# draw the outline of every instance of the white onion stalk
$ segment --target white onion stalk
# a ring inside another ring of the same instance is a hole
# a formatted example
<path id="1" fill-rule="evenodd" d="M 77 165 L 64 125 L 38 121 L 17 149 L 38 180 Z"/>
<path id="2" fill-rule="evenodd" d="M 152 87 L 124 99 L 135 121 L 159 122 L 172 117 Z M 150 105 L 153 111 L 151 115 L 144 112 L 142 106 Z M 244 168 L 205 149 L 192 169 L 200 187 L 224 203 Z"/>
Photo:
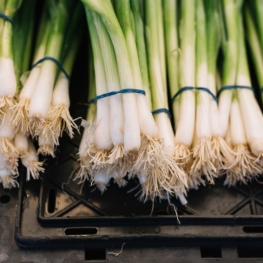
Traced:
<path id="1" fill-rule="evenodd" d="M 126 175 L 127 171 L 122 174 L 114 170 L 122 163 L 124 155 L 124 133 L 123 135 L 124 124 L 123 113 L 122 96 L 119 94 L 109 97 L 110 128 L 110 133 L 112 142 L 114 146 L 109 155 L 107 161 L 112 167 L 109 172 L 115 175 L 115 181 L 123 181 L 122 177 Z M 119 91 L 120 89 L 119 75 L 114 52 L 109 35 L 99 17 L 99 16 L 94 13 L 93 16 L 95 26 L 97 31 L 98 37 L 99 42 L 101 47 L 101 52 L 104 66 L 105 70 L 105 77 L 107 85 L 107 92 Z"/>
<path id="2" fill-rule="evenodd" d="M 42 167 L 43 163 L 39 161 L 36 149 L 35 148 L 31 139 L 28 139 L 28 154 L 22 157 L 21 159 L 22 163 L 27 169 L 27 175 L 26 180 L 29 181 L 31 176 L 32 176 L 33 179 L 39 179 L 39 174 L 40 172 L 44 172 L 44 168 Z"/>
<path id="3" fill-rule="evenodd" d="M 1 152 L 0 154 L 0 169 L 4 169 L 5 168 L 9 170 L 13 175 L 17 175 L 18 173 L 18 157 L 16 158 L 15 159 L 12 153 L 11 155 L 11 153 L 4 156 Z"/>
<path id="4" fill-rule="evenodd" d="M 47 119 L 49 119 L 49 128 L 54 134 L 55 138 L 62 136 L 63 131 L 67 131 L 66 132 L 72 139 L 74 134 L 73 129 L 79 130 L 77 126 L 74 122 L 70 114 L 69 109 L 70 105 L 69 90 L 69 81 L 63 72 L 61 72 L 58 77 L 53 91 L 52 100 L 51 104 L 52 104 L 51 110 L 49 112 Z M 77 39 L 71 43 L 70 49 L 63 63 L 63 67 L 69 75 L 72 71 L 74 63 L 74 59 L 77 51 L 78 50 L 79 38 L 75 38 Z"/>
<path id="5" fill-rule="evenodd" d="M 82 124 L 81 124 L 84 128 L 84 130 L 80 144 L 79 149 L 78 156 L 79 154 L 80 168 L 75 179 L 79 179 L 79 183 L 83 183 L 86 179 L 89 180 L 89 174 L 91 178 L 93 178 L 94 172 L 92 168 L 93 163 L 92 158 L 96 152 L 95 141 L 94 135 L 96 119 L 95 120 L 96 114 L 96 105 L 97 104 L 93 103 L 88 106 L 86 120 L 82 120 Z M 96 96 L 95 81 L 95 77 L 93 63 L 93 59 L 90 55 L 89 66 L 89 82 L 88 101 Z"/>
<path id="6" fill-rule="evenodd" d="M 96 115 L 96 121 L 94 134 L 94 138 L 95 146 L 97 150 L 96 154 L 92 157 L 93 169 L 97 170 L 105 167 L 107 164 L 108 157 L 113 147 L 111 136 L 110 127 L 110 116 L 109 97 L 97 100 Z M 90 11 L 86 10 L 90 35 L 91 35 L 91 39 L 93 55 L 95 74 L 96 92 L 96 96 L 101 95 L 107 93 L 107 85 L 102 55 L 101 51 L 102 47 L 100 45 L 92 13 Z"/>
<path id="7" fill-rule="evenodd" d="M 119 187 L 123 187 L 127 185 L 127 181 L 122 177 L 124 177 L 124 173 L 121 173 L 120 171 L 121 169 L 116 170 L 112 169 L 111 168 L 110 178 L 113 178 L 115 184 L 116 183 Z"/>
<path id="8" fill-rule="evenodd" d="M 215 1 L 205 1 L 206 22 L 207 38 L 207 49 L 208 71 L 208 87 L 212 94 L 216 95 L 216 85 L 217 67 L 216 63 L 218 52 L 219 44 L 218 46 L 219 41 L 220 23 L 219 16 L 218 3 Z M 224 131 L 223 133 L 219 112 L 217 103 L 211 96 L 210 110 L 211 136 L 212 134 L 211 147 L 212 151 L 216 157 L 213 161 L 214 166 L 219 173 L 223 172 L 224 164 L 228 162 L 231 162 L 231 158 L 233 158 L 233 152 L 227 144 L 223 137 L 224 137 Z"/>
<path id="9" fill-rule="evenodd" d="M 232 150 L 231 148 L 223 137 L 223 133 L 222 128 L 220 121 L 220 118 L 217 105 L 215 101 L 211 100 L 210 108 L 211 110 L 210 115 L 210 119 L 212 136 L 211 145 L 211 149 L 215 156 L 213 163 L 218 173 L 218 175 L 223 173 L 224 171 L 225 163 L 231 162 L 235 161 L 233 159 L 235 154 Z"/>
<path id="10" fill-rule="evenodd" d="M 146 96 L 140 94 L 136 95 L 138 117 L 140 126 L 141 140 L 146 140 L 146 143 L 140 143 L 145 146 L 139 148 L 138 154 L 138 158 L 135 165 L 132 170 L 133 173 L 138 173 L 136 172 L 142 169 L 148 169 L 145 167 L 150 166 L 150 163 L 154 164 L 158 149 L 154 149 L 158 143 L 158 129 L 151 113 L 148 105 Z M 119 1 L 116 6 L 116 10 L 124 35 L 129 55 L 128 57 L 132 68 L 132 74 L 134 82 L 133 88 L 143 89 L 142 77 L 141 74 L 139 61 L 135 38 L 132 28 L 132 23 L 131 16 L 126 14 L 130 14 L 131 10 L 129 1 L 125 0 L 126 1 Z M 122 95 L 124 100 L 126 95 Z M 144 154 L 147 150 L 148 155 Z"/>
<path id="11" fill-rule="evenodd" d="M 28 136 L 23 134 L 24 133 L 16 133 L 14 140 L 14 145 L 16 148 L 18 152 L 19 157 L 22 157 L 28 154 Z"/>
<path id="12" fill-rule="evenodd" d="M 185 173 L 180 168 L 174 159 L 175 150 L 174 143 L 174 135 L 170 119 L 167 113 L 159 113 L 154 115 L 155 121 L 158 128 L 158 134 L 153 136 L 156 138 L 153 142 L 156 156 L 153 156 L 155 162 L 146 174 L 148 175 L 148 182 L 146 186 L 151 195 L 166 198 L 165 192 L 177 194 L 177 190 L 187 186 Z M 166 76 L 164 73 L 166 70 L 165 63 L 165 50 L 163 41 L 164 37 L 163 27 L 164 27 L 161 17 L 163 10 L 159 2 L 154 4 L 150 1 L 146 1 L 146 38 L 149 66 L 149 71 L 153 104 L 153 109 L 165 108 L 168 109 L 168 102 Z M 158 17 L 158 22 L 156 19 Z M 149 162 L 151 165 L 151 160 Z"/>
<path id="13" fill-rule="evenodd" d="M 50 155 L 53 157 L 55 157 L 54 150 L 54 141 L 51 136 L 47 136 L 42 132 L 40 132 L 38 138 L 38 143 L 39 147 L 37 153 L 45 156 Z"/>
<path id="14" fill-rule="evenodd" d="M 179 57 L 179 61 L 180 83 L 181 87 L 188 86 L 195 87 L 195 34 L 195 5 L 190 1 L 182 1 L 180 13 L 181 13 L 180 34 L 180 46 L 181 52 Z M 181 164 L 185 172 L 189 173 L 190 168 L 192 159 L 191 148 L 194 136 L 195 120 L 195 95 L 194 91 L 189 90 L 182 93 L 178 99 L 178 104 L 180 104 L 179 117 L 177 120 L 177 125 L 175 137 L 175 155 L 176 161 Z"/>
<path id="15" fill-rule="evenodd" d="M 233 147 L 231 135 L 230 124 L 228 126 L 227 132 L 225 137 L 225 141 L 230 148 L 232 149 Z"/>
<path id="16" fill-rule="evenodd" d="M 14 139 L 15 135 L 15 129 L 12 123 L 12 113 L 11 109 L 8 109 L 4 117 L 0 126 L 0 153 L 8 162 L 8 166 L 15 174 L 17 171 L 17 164 L 18 152 L 12 141 Z"/>
<path id="17" fill-rule="evenodd" d="M 52 97 L 52 93 L 55 79 L 56 75 L 56 65 L 51 61 L 44 61 L 41 66 L 37 83 L 33 92 L 29 107 L 29 123 L 30 129 L 32 136 L 38 135 L 42 128 L 42 126 L 45 126 L 45 119 L 47 115 L 49 110 Z"/>
<path id="18" fill-rule="evenodd" d="M 29 107 L 32 96 L 39 77 L 40 72 L 41 68 L 41 65 L 36 65 L 31 71 L 27 72 L 22 75 L 21 80 L 23 87 L 18 96 L 18 100 L 17 104 L 13 108 L 13 123 L 16 128 L 16 131 L 19 131 L 25 134 L 30 129 L 29 122 Z M 33 64 L 34 64 L 45 56 L 46 43 L 48 36 L 50 25 L 49 21 L 44 14 L 41 19 L 41 22 L 38 35 L 36 52 L 34 56 Z"/>
<path id="19" fill-rule="evenodd" d="M 16 179 L 17 177 L 18 176 L 13 176 L 11 171 L 7 168 L 2 168 L 4 169 L 0 169 L 0 183 L 2 183 L 4 189 L 5 188 L 10 188 L 8 189 L 14 188 L 19 186 L 19 184 Z"/>
<path id="20" fill-rule="evenodd" d="M 35 88 L 32 95 L 29 107 L 29 123 L 31 130 L 31 135 L 33 136 L 38 135 L 44 126 L 48 125 L 48 122 L 45 121 L 49 111 L 52 99 L 52 95 L 55 82 L 57 75 L 57 66 L 54 62 L 49 60 L 44 60 L 41 64 L 39 75 Z M 49 28 L 48 37 L 46 42 L 45 55 L 53 58 L 59 60 L 63 43 L 68 17 L 70 16 L 72 9 L 72 1 L 66 1 L 64 2 L 56 3 L 56 8 L 52 9 L 51 23 Z M 48 9 L 50 7 L 47 5 Z"/>
<path id="21" fill-rule="evenodd" d="M 0 94 L 0 119 L 2 119 L 7 109 L 13 106 L 15 101 L 14 100 L 14 96 L 16 92 L 17 87 L 13 57 L 13 48 L 12 41 L 13 29 L 13 25 L 9 21 L 5 21 L 3 27 L 1 34 L 0 43 L 1 48 L 0 51 L 0 81 L 1 85 Z"/>
<path id="22" fill-rule="evenodd" d="M 92 162 L 92 157 L 96 152 L 94 141 L 93 131 L 90 130 L 93 128 L 86 127 L 84 130 L 79 148 L 79 152 L 78 152 L 80 164 L 80 168 L 77 174 L 76 175 L 75 180 L 79 178 L 79 183 L 81 183 L 88 179 L 90 174 L 91 179 L 93 177 Z"/>
<path id="23" fill-rule="evenodd" d="M 178 58 L 179 58 L 178 54 L 179 47 L 178 43 L 177 18 L 177 4 L 175 0 L 166 0 L 163 5 L 165 17 L 164 15 L 165 35 L 166 52 L 168 75 L 170 90 L 172 96 L 176 94 L 179 89 Z M 172 185 L 178 185 L 176 191 L 175 195 L 178 197 L 182 205 L 185 205 L 187 202 L 184 196 L 186 193 L 186 187 L 189 187 L 187 180 L 185 183 L 180 186 L 180 182 L 172 183 Z M 176 130 L 179 118 L 180 112 L 180 105 L 179 100 L 174 100 L 172 107 L 174 115 L 174 130 Z M 176 160 L 174 161 L 180 163 L 180 161 Z M 161 123 L 158 127 L 162 127 Z M 176 179 L 176 176 L 171 177 Z M 156 120 L 158 123 L 159 121 L 157 118 Z M 173 144 L 174 142 L 174 135 L 173 137 Z M 183 176 L 186 177 L 186 174 Z M 175 155 L 175 153 L 172 154 Z"/>
<path id="24" fill-rule="evenodd" d="M 107 172 L 107 169 L 105 168 L 100 168 L 102 169 L 98 169 L 95 173 L 94 178 L 92 182 L 93 184 L 93 181 L 101 192 L 102 193 L 106 190 L 107 186 L 108 185 L 110 181 L 110 177 Z"/>
<path id="25" fill-rule="evenodd" d="M 193 148 L 193 163 L 191 167 L 190 173 L 193 180 L 198 180 L 203 174 L 209 183 L 214 184 L 214 177 L 216 177 L 218 172 L 214 165 L 214 161 L 216 157 L 211 147 L 211 139 L 212 135 L 211 131 L 210 114 L 211 95 L 207 92 L 203 91 L 196 91 L 196 121 L 195 128 L 196 138 L 196 142 Z M 208 67 L 207 46 L 204 40 L 207 36 L 206 27 L 206 21 L 204 7 L 202 0 L 196 0 L 196 29 L 197 33 L 196 42 L 196 86 L 208 88 Z"/>
<path id="26" fill-rule="evenodd" d="M 0 94 L 0 119 L 2 119 L 4 114 L 5 114 L 6 110 L 14 105 L 14 96 L 16 92 L 16 81 L 14 65 L 13 60 L 9 58 L 0 58 L 0 81 L 1 85 Z M 10 22 L 5 23 L 6 24 Z"/>
<path id="27" fill-rule="evenodd" d="M 224 57 L 223 63 L 222 84 L 223 86 L 228 85 L 234 85 L 236 81 L 237 68 L 239 63 L 238 60 L 238 49 L 236 44 L 239 40 L 238 33 L 238 18 L 240 15 L 241 10 L 239 8 L 238 1 L 230 0 L 223 0 L 223 13 L 221 19 L 222 23 L 222 28 L 226 28 L 226 32 L 223 35 L 223 41 L 222 45 Z M 226 90 L 220 94 L 218 106 L 222 128 L 223 136 L 226 134 L 229 121 L 229 117 L 233 92 L 230 90 Z M 225 18 L 225 25 L 223 25 L 223 22 Z"/>
<path id="28" fill-rule="evenodd" d="M 78 129 L 77 125 L 74 122 L 69 112 L 70 101 L 69 96 L 69 82 L 67 78 L 65 77 L 64 73 L 60 73 L 53 92 L 52 101 L 52 106 L 50 111 L 49 111 L 47 119 L 49 119 L 49 129 L 53 131 L 56 138 L 62 136 L 63 131 L 66 131 L 70 138 L 73 138 L 74 132 L 73 133 L 73 128 Z"/>
<path id="29" fill-rule="evenodd" d="M 31 71 L 27 79 L 24 84 L 24 86 L 20 93 L 18 97 L 18 102 L 13 108 L 13 123 L 16 128 L 16 131 L 20 131 L 20 132 L 25 134 L 30 129 L 29 124 L 29 117 L 28 113 L 30 102 L 39 74 L 40 70 L 40 66 L 35 66 Z"/>

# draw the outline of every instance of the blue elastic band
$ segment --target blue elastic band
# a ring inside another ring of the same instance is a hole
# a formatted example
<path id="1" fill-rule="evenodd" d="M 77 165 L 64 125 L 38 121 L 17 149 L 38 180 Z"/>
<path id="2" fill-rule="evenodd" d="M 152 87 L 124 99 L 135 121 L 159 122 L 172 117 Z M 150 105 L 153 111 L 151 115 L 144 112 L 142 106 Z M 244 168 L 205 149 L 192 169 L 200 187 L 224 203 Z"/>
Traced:
<path id="1" fill-rule="evenodd" d="M 260 90 L 261 94 L 263 91 L 263 87 L 261 87 Z"/>
<path id="2" fill-rule="evenodd" d="M 0 12 L 0 17 L 6 20 L 7 21 L 8 21 L 13 25 L 14 25 L 14 21 L 8 16 L 3 13 Z"/>
<path id="3" fill-rule="evenodd" d="M 53 61 L 58 67 L 65 75 L 68 80 L 69 81 L 70 81 L 70 77 L 63 67 L 60 63 L 59 61 L 52 57 L 47 56 L 45 57 L 44 57 L 36 62 L 36 63 L 31 66 L 31 70 L 32 69 L 39 64 L 47 60 Z"/>
<path id="4" fill-rule="evenodd" d="M 152 115 L 155 115 L 161 113 L 166 113 L 169 117 L 171 120 L 171 114 L 169 110 L 165 108 L 159 108 L 159 109 L 152 111 Z"/>
<path id="5" fill-rule="evenodd" d="M 178 92 L 176 92 L 176 94 L 172 97 L 171 101 L 172 99 L 172 102 L 182 93 L 189 90 L 195 90 L 204 91 L 211 95 L 213 99 L 217 102 L 218 100 L 216 96 L 207 88 L 203 87 L 198 87 L 186 86 L 178 90 Z"/>
<path id="6" fill-rule="evenodd" d="M 254 89 L 253 88 L 249 86 L 235 85 L 225 85 L 227 86 L 222 86 L 218 92 L 217 94 L 218 98 L 222 92 L 226 90 L 241 89 L 248 89 L 254 92 Z"/>
<path id="7" fill-rule="evenodd" d="M 131 93 L 135 93 L 139 94 L 146 95 L 146 92 L 144 90 L 129 88 L 125 89 L 122 89 L 118 91 L 113 91 L 99 95 L 92 99 L 88 101 L 88 104 L 90 104 L 94 103 L 99 100 L 107 97 L 113 96 L 119 94 Z"/>

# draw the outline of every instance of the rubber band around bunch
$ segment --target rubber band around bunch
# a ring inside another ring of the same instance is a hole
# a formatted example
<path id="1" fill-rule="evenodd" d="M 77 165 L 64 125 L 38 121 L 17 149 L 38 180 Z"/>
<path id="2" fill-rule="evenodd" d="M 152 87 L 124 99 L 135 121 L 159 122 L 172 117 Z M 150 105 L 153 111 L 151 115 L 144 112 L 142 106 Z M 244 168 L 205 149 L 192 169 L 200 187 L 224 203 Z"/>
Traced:
<path id="1" fill-rule="evenodd" d="M 208 89 L 209 88 L 201 87 L 186 86 L 178 90 L 172 98 L 172 100 L 171 98 L 172 104 L 176 98 L 182 93 L 186 91 L 193 90 L 191 91 L 195 90 L 202 91 L 206 92 L 211 95 L 212 98 L 217 102 L 218 102 L 217 96 L 216 96 Z"/>
<path id="2" fill-rule="evenodd" d="M 3 13 L 0 12 L 0 18 L 1 18 L 9 22 L 13 25 L 14 25 L 14 21 L 8 16 Z"/>
<path id="3" fill-rule="evenodd" d="M 152 110 L 152 115 L 155 115 L 161 113 L 166 113 L 169 117 L 171 120 L 171 114 L 169 110 L 165 108 L 160 108 L 158 109 L 157 109 L 153 111 Z"/>
<path id="4" fill-rule="evenodd" d="M 263 91 L 263 87 L 260 88 L 260 93 L 262 93 Z"/>
<path id="5" fill-rule="evenodd" d="M 118 91 L 113 91 L 109 92 L 99 95 L 92 99 L 88 101 L 88 105 L 91 104 L 95 103 L 96 102 L 101 99 L 105 98 L 119 94 L 135 93 L 139 94 L 146 95 L 146 92 L 145 91 L 140 89 L 126 88 L 127 89 L 122 89 Z"/>
<path id="6" fill-rule="evenodd" d="M 222 92 L 228 90 L 244 89 L 246 89 L 251 90 L 254 94 L 254 91 L 253 87 L 249 86 L 235 85 L 225 85 L 227 86 L 222 86 L 218 92 L 217 95 L 218 98 Z"/>
<path id="7" fill-rule="evenodd" d="M 69 81 L 70 81 L 70 77 L 66 71 L 58 60 L 52 57 L 46 56 L 42 58 L 32 65 L 31 68 L 32 69 L 43 62 L 48 60 L 54 62 L 58 67 L 64 74 L 68 80 Z"/>

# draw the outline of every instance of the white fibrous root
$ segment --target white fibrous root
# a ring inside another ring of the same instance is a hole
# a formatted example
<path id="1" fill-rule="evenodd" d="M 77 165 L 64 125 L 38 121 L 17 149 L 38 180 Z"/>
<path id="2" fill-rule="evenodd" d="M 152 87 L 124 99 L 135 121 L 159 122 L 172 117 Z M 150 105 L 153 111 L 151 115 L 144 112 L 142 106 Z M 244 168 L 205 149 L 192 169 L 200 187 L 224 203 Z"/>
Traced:
<path id="1" fill-rule="evenodd" d="M 93 134 L 94 130 L 92 123 L 86 123 L 86 124 L 82 137 L 79 148 L 78 156 L 79 155 L 80 168 L 76 175 L 75 180 L 79 179 L 80 184 L 81 183 L 83 182 L 87 179 L 89 179 L 89 172 L 93 178 L 93 172 L 92 167 L 92 158 L 96 152 L 96 150 L 94 142 L 94 138 Z"/>
<path id="2" fill-rule="evenodd" d="M 191 150 L 189 147 L 183 144 L 176 144 L 175 147 L 175 152 L 174 157 L 177 163 L 179 163 L 184 171 L 187 173 L 190 171 L 193 160 L 193 158 Z"/>
<path id="3" fill-rule="evenodd" d="M 16 179 L 18 177 L 11 174 L 13 173 L 7 168 L 2 168 L 4 169 L 0 169 L 0 183 L 2 183 L 4 189 L 8 188 L 9 189 L 18 187 L 19 185 L 19 184 Z"/>
<path id="4" fill-rule="evenodd" d="M 235 157 L 234 161 L 229 162 L 225 164 L 226 174 L 226 178 L 224 184 L 229 186 L 233 185 L 234 186 L 237 182 L 241 182 L 245 184 L 246 184 L 254 178 L 261 174 L 262 172 L 262 166 L 260 163 L 258 158 L 254 155 L 252 153 L 248 145 L 245 145 L 241 144 L 234 147 L 233 150 L 235 153 Z"/>
<path id="5" fill-rule="evenodd" d="M 53 157 L 55 157 L 54 148 L 54 142 L 52 137 L 48 137 L 41 132 L 39 135 L 38 140 L 39 147 L 37 153 L 45 156 L 50 155 Z"/>
<path id="6" fill-rule="evenodd" d="M 114 179 L 114 183 L 116 183 L 119 187 L 123 187 L 126 186 L 127 182 L 124 178 L 123 174 L 122 174 L 117 171 L 113 171 L 109 174 L 112 176 L 110 177 Z"/>
<path id="7" fill-rule="evenodd" d="M 222 137 L 218 136 L 214 136 L 212 137 L 211 146 L 212 152 L 214 153 L 216 157 L 213 162 L 214 165 L 218 172 L 218 175 L 222 175 L 225 171 L 225 164 L 234 162 L 235 154 L 235 152 L 229 147 L 227 143 Z"/>
<path id="8" fill-rule="evenodd" d="M 217 177 L 218 173 L 218 171 L 214 165 L 214 161 L 216 157 L 211 147 L 211 140 L 209 139 L 203 138 L 198 141 L 197 145 L 193 148 L 193 163 L 191 167 L 190 172 L 191 176 L 196 177 L 198 182 L 199 181 L 200 181 L 201 176 L 204 175 L 210 184 L 214 184 L 214 177 Z"/>
<path id="9" fill-rule="evenodd" d="M 73 120 L 66 105 L 56 105 L 58 106 L 53 106 L 49 112 L 48 115 L 49 122 L 48 123 L 49 129 L 53 131 L 55 139 L 56 138 L 61 137 L 64 130 L 67 134 L 68 134 L 70 138 L 73 138 L 74 133 L 73 130 L 74 129 L 78 130 L 78 126 L 76 124 Z"/>
<path id="10" fill-rule="evenodd" d="M 14 126 L 16 130 L 16 132 L 20 132 L 24 134 L 29 131 L 29 117 L 28 113 L 30 101 L 29 99 L 23 98 L 24 99 L 20 99 L 12 108 L 13 112 L 13 116 L 12 121 Z"/>
<path id="11" fill-rule="evenodd" d="M 18 154 L 20 158 L 28 154 L 28 136 L 22 133 L 16 133 L 14 140 L 14 145 L 18 152 Z"/>
<path id="12" fill-rule="evenodd" d="M 4 116 L 5 112 L 9 109 L 11 109 L 12 111 L 14 104 L 15 106 L 15 98 L 12 96 L 6 96 L 4 97 L 0 97 L 0 118 L 1 120 Z"/>
<path id="13" fill-rule="evenodd" d="M 96 171 L 93 179 L 92 182 L 95 183 L 98 188 L 101 192 L 102 193 L 106 190 L 108 185 L 110 181 L 110 177 L 107 172 L 107 170 L 102 168 L 103 169 L 100 169 Z"/>
<path id="14" fill-rule="evenodd" d="M 0 98 L 0 121 L 4 118 L 6 111 L 11 109 L 14 106 L 15 102 L 14 95 L 15 97 L 16 89 L 17 85 L 16 80 L 14 65 L 13 59 L 2 57 L 0 59 L 0 81 L 1 85 Z"/>
<path id="15" fill-rule="evenodd" d="M 18 152 L 16 148 L 13 143 L 13 140 L 15 136 L 15 131 L 14 127 L 12 123 L 12 110 L 8 109 L 2 121 L 0 128 L 0 153 L 3 157 L 6 162 L 6 166 L 11 170 L 11 173 L 15 174 L 17 173 L 18 159 Z"/>
<path id="16" fill-rule="evenodd" d="M 18 156 L 18 152 L 14 145 L 13 144 L 10 140 L 11 139 L 7 138 L 1 137 L 0 140 L 0 153 L 6 158 L 7 158 L 11 155 L 10 154 L 17 158 Z"/>
<path id="17" fill-rule="evenodd" d="M 39 161 L 36 149 L 35 148 L 31 139 L 28 139 L 28 154 L 25 156 L 21 158 L 22 163 L 27 169 L 27 175 L 26 180 L 29 181 L 31 176 L 34 179 L 39 179 L 39 174 L 40 172 L 44 172 L 43 163 Z"/>

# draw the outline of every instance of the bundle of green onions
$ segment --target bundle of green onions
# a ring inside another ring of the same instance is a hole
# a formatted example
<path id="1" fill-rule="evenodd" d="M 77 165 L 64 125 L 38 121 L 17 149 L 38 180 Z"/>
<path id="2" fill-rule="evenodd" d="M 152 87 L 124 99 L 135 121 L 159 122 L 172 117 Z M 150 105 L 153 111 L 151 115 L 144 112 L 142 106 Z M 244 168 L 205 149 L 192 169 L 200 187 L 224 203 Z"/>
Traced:
<path id="1" fill-rule="evenodd" d="M 244 2 L 240 0 L 229 0 L 224 3 L 222 15 L 225 19 L 226 34 L 223 35 L 223 51 L 224 55 L 221 93 L 219 97 L 219 111 L 223 127 L 225 127 L 225 134 L 228 130 L 229 137 L 228 141 L 232 148 L 235 154 L 235 159 L 227 165 L 226 170 L 227 175 L 225 183 L 231 185 L 235 184 L 238 180 L 245 183 L 262 172 L 262 148 L 263 124 L 262 113 L 255 99 L 249 72 L 245 44 L 242 17 L 239 15 Z"/>
<path id="2" fill-rule="evenodd" d="M 31 176 L 37 179 L 40 171 L 43 171 L 42 164 L 38 160 L 37 154 L 33 144 L 25 135 L 16 133 L 15 128 L 12 122 L 14 104 L 15 100 L 14 96 L 18 91 L 20 84 L 19 80 L 22 73 L 28 69 L 30 61 L 30 52 L 32 44 L 32 36 L 34 20 L 35 1 L 28 0 L 22 3 L 22 1 L 5 1 L 0 11 L 7 16 L 4 21 L 1 20 L 1 54 L 1 66 L 0 70 L 1 82 L 0 90 L 4 93 L 1 99 L 2 106 L 1 111 L 0 142 L 1 162 L 0 172 L 1 174 L 0 181 L 5 188 L 14 187 L 18 185 L 16 178 L 18 174 L 18 158 L 20 157 L 24 166 L 27 168 L 27 179 L 29 180 Z"/>
<path id="3" fill-rule="evenodd" d="M 103 190 L 111 177 L 121 186 L 125 184 L 124 178 L 128 172 L 130 177 L 138 176 L 141 186 L 141 199 L 145 199 L 158 197 L 165 198 L 170 194 L 179 194 L 184 201 L 183 195 L 186 184 L 186 179 L 183 171 L 176 162 L 173 156 L 173 147 L 169 146 L 172 131 L 170 121 L 166 113 L 160 114 L 154 119 L 150 110 L 151 104 L 145 95 L 145 89 L 147 89 L 148 73 L 146 58 L 146 51 L 141 48 L 145 45 L 143 38 L 144 29 L 140 23 L 140 2 L 134 1 L 131 9 L 130 0 L 118 1 L 114 2 L 114 9 L 111 1 L 83 1 L 86 7 L 86 11 L 93 52 L 95 75 L 96 97 L 96 112 L 94 129 L 89 128 L 87 138 L 93 137 L 93 151 L 86 150 L 86 160 L 82 158 L 83 170 L 88 170 L 93 181 Z M 156 97 L 166 89 L 164 77 L 165 70 L 161 76 L 163 86 L 154 85 L 151 91 L 147 90 L 147 96 L 151 94 Z M 167 97 L 164 95 L 154 107 L 167 106 Z M 139 51 L 144 53 L 142 58 L 138 56 Z M 139 21 L 135 22 L 134 15 Z M 159 56 L 162 59 L 164 53 Z M 80 178 L 86 175 L 80 174 Z M 149 11 L 152 6 L 148 5 Z M 178 193 L 178 189 L 183 190 Z M 155 48 L 159 49 L 158 44 Z"/>
<path id="4" fill-rule="evenodd" d="M 0 143 L 1 165 L 2 170 L 1 181 L 4 187 L 17 186 L 16 178 L 18 174 L 18 158 L 21 158 L 22 163 L 27 169 L 27 181 L 31 176 L 35 179 L 39 178 L 39 173 L 44 171 L 42 163 L 38 161 L 38 153 L 54 155 L 54 145 L 59 145 L 59 138 L 65 130 L 72 139 L 73 135 L 73 128 L 77 128 L 69 113 L 70 100 L 69 95 L 69 80 L 83 30 L 79 24 L 84 16 L 84 10 L 82 4 L 76 1 L 58 1 L 48 0 L 44 4 L 39 28 L 34 29 L 35 19 L 36 1 L 32 0 L 24 1 L 7 1 L 1 7 L 1 13 L 5 23 L 1 22 L 1 42 L 1 61 L 0 76 L 4 78 L 0 90 L 4 91 L 6 82 L 15 86 L 15 91 L 6 97 L 2 97 L 5 104 L 1 109 L 2 117 L 0 129 Z M 31 63 L 32 47 L 34 36 L 33 32 L 37 30 L 38 34 L 35 50 L 33 65 L 30 72 L 28 71 Z M 37 151 L 29 135 L 33 138 L 37 137 L 39 147 Z M 7 59 L 12 67 L 5 66 Z M 18 102 L 14 99 L 15 94 L 18 98 Z M 7 72 L 11 67 L 13 73 Z"/>

